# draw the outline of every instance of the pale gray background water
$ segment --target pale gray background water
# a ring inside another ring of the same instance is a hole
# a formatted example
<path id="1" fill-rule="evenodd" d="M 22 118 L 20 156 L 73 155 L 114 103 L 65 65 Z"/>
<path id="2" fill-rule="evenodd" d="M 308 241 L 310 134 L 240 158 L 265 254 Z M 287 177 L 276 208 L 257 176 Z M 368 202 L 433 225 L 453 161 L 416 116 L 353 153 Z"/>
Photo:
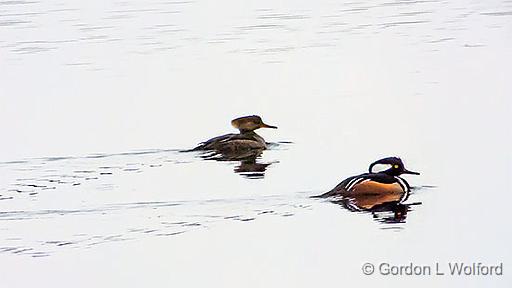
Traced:
<path id="1" fill-rule="evenodd" d="M 301 286 L 339 287 L 344 285 L 509 287 L 511 258 L 508 207 L 512 177 L 511 134 L 512 1 L 378 1 L 150 1 L 0 1 L 0 161 L 0 278 L 4 287 L 178 286 L 253 287 Z M 330 189 L 346 176 L 365 171 L 371 161 L 390 155 L 401 156 L 409 168 L 423 174 L 406 178 L 418 188 L 408 202 L 423 202 L 410 210 L 405 223 L 381 224 L 368 214 L 353 213 L 330 203 L 307 198 Z M 249 179 L 233 172 L 238 163 L 203 161 L 195 155 L 176 152 L 215 135 L 232 131 L 228 121 L 244 114 L 258 114 L 280 129 L 260 132 L 269 142 L 292 141 L 265 152 L 259 163 L 270 163 L 262 179 Z M 505 263 L 504 277 L 403 277 L 363 276 L 361 264 L 382 262 L 428 264 L 452 261 Z"/>

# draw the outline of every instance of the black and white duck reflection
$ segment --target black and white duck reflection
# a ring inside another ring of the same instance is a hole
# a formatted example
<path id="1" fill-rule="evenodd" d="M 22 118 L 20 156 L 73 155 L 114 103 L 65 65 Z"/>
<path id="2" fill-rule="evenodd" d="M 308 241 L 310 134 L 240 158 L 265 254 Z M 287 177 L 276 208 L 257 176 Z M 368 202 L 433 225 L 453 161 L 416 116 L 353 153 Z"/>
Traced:
<path id="1" fill-rule="evenodd" d="M 389 157 L 373 162 L 369 168 L 369 172 L 347 178 L 340 183 L 330 191 L 315 197 L 322 198 L 330 198 L 333 203 L 338 204 L 351 211 L 359 211 L 370 212 L 377 221 L 385 223 L 399 223 L 404 222 L 411 205 L 416 205 L 421 203 L 403 204 L 409 198 L 411 191 L 411 187 L 405 179 L 400 176 L 404 174 L 419 175 L 419 173 L 407 170 L 404 165 L 401 159 L 396 157 Z"/>
<path id="2" fill-rule="evenodd" d="M 241 161 L 234 169 L 234 172 L 242 175 L 248 178 L 263 178 L 266 168 L 274 162 L 264 163 L 261 162 L 261 157 L 264 150 L 268 149 L 271 143 L 267 143 L 264 139 L 254 131 L 260 128 L 269 128 L 276 129 L 278 127 L 264 123 L 261 117 L 256 115 L 238 117 L 231 121 L 232 126 L 240 131 L 237 133 L 231 133 L 215 137 L 201 143 L 196 147 L 188 151 L 202 151 L 201 157 L 208 160 L 227 161 Z"/>

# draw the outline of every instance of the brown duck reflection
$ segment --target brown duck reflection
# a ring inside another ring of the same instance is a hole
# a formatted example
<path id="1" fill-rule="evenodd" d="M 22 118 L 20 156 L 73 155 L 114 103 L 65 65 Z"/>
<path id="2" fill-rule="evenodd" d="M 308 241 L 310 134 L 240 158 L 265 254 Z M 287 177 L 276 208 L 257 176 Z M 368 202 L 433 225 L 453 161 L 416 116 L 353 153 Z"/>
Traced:
<path id="1" fill-rule="evenodd" d="M 263 153 L 263 149 L 250 149 L 252 150 L 241 151 L 237 151 L 232 153 L 226 152 L 221 153 L 217 151 L 211 151 L 207 153 L 199 156 L 206 160 L 227 161 L 239 161 L 239 164 L 235 166 L 234 171 L 235 173 L 239 174 L 243 177 L 253 179 L 259 179 L 264 178 L 267 167 L 276 162 L 269 162 L 267 163 L 261 162 L 261 157 Z"/>

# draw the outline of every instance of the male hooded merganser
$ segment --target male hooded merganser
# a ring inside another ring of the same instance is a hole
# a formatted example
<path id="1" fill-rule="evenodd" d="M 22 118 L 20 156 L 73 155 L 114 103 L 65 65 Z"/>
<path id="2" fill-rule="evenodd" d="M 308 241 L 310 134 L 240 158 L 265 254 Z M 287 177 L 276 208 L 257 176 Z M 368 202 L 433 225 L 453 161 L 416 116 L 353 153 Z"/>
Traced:
<path id="1" fill-rule="evenodd" d="M 373 204 L 381 204 L 389 202 L 395 202 L 400 203 L 406 200 L 410 191 L 410 185 L 399 175 L 406 174 L 420 175 L 419 173 L 410 171 L 405 168 L 401 159 L 396 157 L 389 157 L 377 161 L 371 164 L 369 168 L 369 173 L 365 173 L 360 175 L 350 177 L 344 180 L 330 191 L 316 197 L 321 197 L 340 196 L 354 198 L 361 200 L 369 200 L 366 198 L 379 198 L 378 201 L 368 201 L 371 202 L 378 202 Z M 367 209 L 372 208 L 365 205 L 360 205 Z"/>
<path id="2" fill-rule="evenodd" d="M 265 124 L 259 116 L 253 115 L 251 116 L 246 116 L 237 118 L 231 121 L 232 126 L 241 131 L 237 134 L 233 133 L 220 136 L 213 138 L 201 143 L 191 151 L 206 150 L 214 151 L 226 155 L 230 155 L 249 152 L 255 150 L 263 150 L 267 148 L 267 144 L 263 138 L 253 131 L 260 128 L 270 128 L 277 129 L 276 126 Z"/>

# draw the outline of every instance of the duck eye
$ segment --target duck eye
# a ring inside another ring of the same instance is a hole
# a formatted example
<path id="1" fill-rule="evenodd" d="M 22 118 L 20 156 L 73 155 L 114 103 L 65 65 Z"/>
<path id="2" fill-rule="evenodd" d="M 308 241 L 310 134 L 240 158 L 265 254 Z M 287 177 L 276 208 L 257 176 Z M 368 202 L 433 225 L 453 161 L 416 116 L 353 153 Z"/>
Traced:
<path id="1" fill-rule="evenodd" d="M 396 169 L 400 168 L 398 167 L 400 166 L 395 164 L 394 167 Z"/>

